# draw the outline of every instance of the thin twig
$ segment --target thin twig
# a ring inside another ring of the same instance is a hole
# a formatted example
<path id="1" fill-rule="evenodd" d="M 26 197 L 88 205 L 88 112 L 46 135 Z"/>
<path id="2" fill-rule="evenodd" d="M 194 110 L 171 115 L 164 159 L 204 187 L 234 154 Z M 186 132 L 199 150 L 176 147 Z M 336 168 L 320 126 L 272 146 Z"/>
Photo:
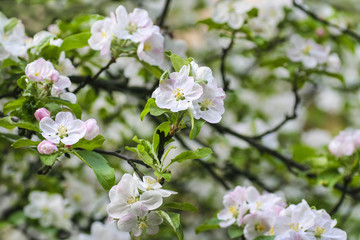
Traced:
<path id="1" fill-rule="evenodd" d="M 295 101 L 294 99 L 294 104 L 293 106 L 291 115 L 288 115 L 286 114 L 284 119 L 277 125 L 273 128 L 263 133 L 252 137 L 253 139 L 257 140 L 261 139 L 265 136 L 272 133 L 277 131 L 285 125 L 288 121 L 296 119 L 297 115 L 297 109 L 301 101 L 301 99 L 298 93 L 298 88 L 296 82 L 295 84 L 294 82 L 292 92 L 293 90 Z"/>
<path id="2" fill-rule="evenodd" d="M 159 23 L 158 25 L 161 29 L 164 26 L 166 17 L 169 10 L 169 8 L 171 0 L 166 0 L 162 13 L 160 17 Z"/>
<path id="3" fill-rule="evenodd" d="M 304 6 L 297 2 L 297 0 L 293 0 L 293 2 L 294 6 L 302 11 L 315 20 L 323 24 L 337 29 L 344 34 L 345 34 L 353 38 L 358 41 L 360 41 L 360 35 L 353 31 L 349 29 L 345 28 L 343 28 L 320 17 L 318 16 L 313 12 L 309 10 Z"/>
<path id="4" fill-rule="evenodd" d="M 329 214 L 332 215 L 336 213 L 343 203 L 345 199 L 347 192 L 347 188 L 352 179 L 351 177 L 348 177 L 344 179 L 344 183 L 342 193 L 340 198 L 338 202 L 330 212 Z"/>
<path id="5" fill-rule="evenodd" d="M 86 78 L 85 81 L 81 82 L 79 85 L 73 92 L 75 95 L 78 92 L 89 83 L 95 82 L 98 77 L 99 77 L 101 73 L 108 69 L 112 63 L 116 62 L 116 58 L 114 57 L 112 57 L 108 63 L 108 64 L 101 68 L 94 76 L 95 77 L 89 78 L 91 77 Z"/>
<path id="6" fill-rule="evenodd" d="M 235 32 L 232 32 L 231 39 L 230 43 L 229 43 L 228 47 L 222 49 L 222 52 L 220 70 L 221 74 L 223 83 L 223 90 L 226 91 L 230 88 L 229 87 L 230 82 L 226 77 L 226 59 L 228 55 L 229 51 L 230 51 L 234 44 L 235 36 Z"/>

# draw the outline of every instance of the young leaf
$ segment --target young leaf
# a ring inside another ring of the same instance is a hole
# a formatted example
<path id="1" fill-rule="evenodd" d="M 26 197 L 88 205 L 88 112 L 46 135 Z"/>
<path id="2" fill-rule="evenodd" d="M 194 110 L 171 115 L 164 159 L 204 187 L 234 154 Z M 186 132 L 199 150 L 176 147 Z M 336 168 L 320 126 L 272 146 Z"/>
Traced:
<path id="1" fill-rule="evenodd" d="M 160 173 L 158 172 L 154 172 L 154 175 L 158 177 L 159 178 L 163 178 L 166 180 L 164 181 L 168 181 L 169 182 L 172 176 L 173 175 L 169 172 Z"/>
<path id="2" fill-rule="evenodd" d="M 142 112 L 141 113 L 140 117 L 141 119 L 142 122 L 145 117 L 150 111 L 150 106 L 153 104 L 155 104 L 155 99 L 151 98 L 149 99 L 148 99 L 146 104 Z"/>
<path id="3" fill-rule="evenodd" d="M 83 150 L 79 150 L 81 151 L 76 151 L 76 155 L 90 167 L 92 168 L 99 182 L 103 188 L 107 190 L 111 188 L 111 187 L 115 185 L 115 177 L 114 168 L 110 167 L 106 159 L 101 155 L 95 152 L 91 151 Z"/>
<path id="4" fill-rule="evenodd" d="M 12 30 L 18 23 L 18 19 L 14 18 L 11 18 L 9 22 L 5 25 L 3 29 L 5 33 Z"/>
<path id="5" fill-rule="evenodd" d="M 205 120 L 199 119 L 194 119 L 194 124 L 190 132 L 189 138 L 192 139 L 193 139 L 200 133 L 201 129 L 205 122 Z"/>
<path id="6" fill-rule="evenodd" d="M 4 118 L 0 118 L 0 127 L 3 127 L 8 129 L 12 129 L 16 127 L 17 127 L 33 131 L 41 132 L 40 131 L 39 127 L 31 123 L 27 122 L 20 121 L 16 122 L 12 121 L 11 117 L 2 117 Z"/>
<path id="7" fill-rule="evenodd" d="M 137 148 L 139 157 L 148 165 L 151 166 L 153 165 L 153 159 L 145 149 L 145 147 L 143 145 L 139 144 L 138 143 Z"/>
<path id="8" fill-rule="evenodd" d="M 157 79 L 160 79 L 163 73 L 163 72 L 158 66 L 154 66 L 147 63 L 143 61 L 140 61 L 141 63 L 144 67 L 144 68 L 154 75 Z"/>
<path id="9" fill-rule="evenodd" d="M 180 214 L 170 212 L 158 211 L 158 213 L 162 216 L 166 223 L 168 223 L 176 234 L 179 240 L 182 240 L 184 237 L 180 222 Z"/>
<path id="10" fill-rule="evenodd" d="M 170 57 L 170 59 L 174 68 L 176 72 L 179 72 L 181 68 L 185 65 L 191 64 L 189 63 L 193 61 L 193 59 L 191 58 L 185 59 L 178 55 L 174 54 L 173 53 Z"/>
<path id="11" fill-rule="evenodd" d="M 17 62 L 16 62 L 10 58 L 5 59 L 2 63 L 1 68 L 2 69 L 3 69 L 7 67 L 17 65 Z"/>
<path id="12" fill-rule="evenodd" d="M 14 142 L 11 146 L 15 148 L 25 147 L 32 146 L 36 146 L 41 142 L 39 141 L 33 141 L 29 139 L 18 139 L 18 140 Z"/>
<path id="13" fill-rule="evenodd" d="M 156 128 L 154 133 L 153 138 L 152 148 L 155 155 L 159 154 L 158 153 L 158 149 L 160 140 L 160 138 L 159 134 L 163 133 L 165 138 L 167 136 L 170 130 L 170 122 L 167 121 L 162 123 Z"/>
<path id="14" fill-rule="evenodd" d="M 195 151 L 187 151 L 183 152 L 171 160 L 173 162 L 182 162 L 187 160 L 196 159 L 200 159 L 205 157 L 211 154 L 212 154 L 212 150 L 209 148 L 199 148 Z"/>
<path id="15" fill-rule="evenodd" d="M 17 108 L 21 107 L 22 105 L 25 101 L 26 100 L 25 97 L 21 97 L 15 100 L 11 101 L 10 101 L 5 104 L 3 109 L 3 113 L 6 114 Z"/>
<path id="16" fill-rule="evenodd" d="M 170 112 L 171 112 L 171 111 L 167 109 L 163 109 L 158 107 L 155 102 L 151 105 L 150 106 L 150 114 L 154 116 L 159 116 L 165 113 Z"/>
<path id="17" fill-rule="evenodd" d="M 274 240 L 275 238 L 275 236 L 259 236 L 254 239 L 255 240 Z"/>
<path id="18" fill-rule="evenodd" d="M 206 221 L 202 224 L 198 226 L 195 230 L 196 234 L 198 234 L 204 231 L 212 230 L 214 229 L 218 229 L 220 228 L 219 224 L 220 220 L 216 218 L 211 218 L 213 219 L 210 219 Z"/>
<path id="19" fill-rule="evenodd" d="M 236 226 L 231 226 L 227 229 L 229 230 L 227 231 L 230 238 L 233 239 L 237 238 L 243 235 L 243 231 L 240 227 Z"/>
<path id="20" fill-rule="evenodd" d="M 40 158 L 43 163 L 47 166 L 52 166 L 55 162 L 59 156 L 59 152 L 55 152 L 57 153 L 54 153 L 50 155 L 46 155 L 40 154 Z"/>
<path id="21" fill-rule="evenodd" d="M 91 34 L 90 32 L 84 32 L 76 34 L 66 37 L 64 40 L 61 46 L 61 50 L 64 51 L 80 48 L 87 46 L 88 46 L 88 39 L 90 38 Z"/>
<path id="22" fill-rule="evenodd" d="M 104 143 L 105 139 L 103 136 L 99 135 L 92 140 L 90 140 L 82 139 L 71 147 L 75 148 L 79 148 L 87 150 L 93 150 L 93 149 L 102 147 L 103 143 Z"/>
<path id="23" fill-rule="evenodd" d="M 163 207 L 165 207 L 179 210 L 186 211 L 198 212 L 198 209 L 196 207 L 189 203 L 170 202 L 168 203 L 163 204 Z"/>

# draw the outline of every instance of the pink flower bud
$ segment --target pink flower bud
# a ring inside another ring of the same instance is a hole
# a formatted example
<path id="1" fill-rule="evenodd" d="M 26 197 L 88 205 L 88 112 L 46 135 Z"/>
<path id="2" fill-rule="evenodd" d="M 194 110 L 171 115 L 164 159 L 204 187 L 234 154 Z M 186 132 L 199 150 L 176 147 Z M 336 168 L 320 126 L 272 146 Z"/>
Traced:
<path id="1" fill-rule="evenodd" d="M 42 154 L 49 155 L 53 153 L 53 152 L 58 150 L 56 145 L 50 141 L 46 140 L 44 140 L 38 145 L 37 149 L 40 154 Z"/>
<path id="2" fill-rule="evenodd" d="M 73 146 L 71 145 L 65 145 L 66 148 L 71 148 Z"/>
<path id="3" fill-rule="evenodd" d="M 59 79 L 60 74 L 59 73 L 57 70 L 51 70 L 49 74 L 49 80 L 52 82 L 57 82 Z"/>
<path id="4" fill-rule="evenodd" d="M 34 112 L 35 118 L 38 120 L 36 121 L 40 121 L 42 118 L 46 117 L 50 117 L 50 112 L 45 108 L 41 108 L 37 110 L 36 110 L 35 114 Z"/>
<path id="5" fill-rule="evenodd" d="M 85 121 L 86 129 L 86 133 L 84 137 L 87 140 L 91 140 L 95 138 L 99 133 L 99 128 L 95 119 L 87 119 L 89 120 Z"/>
<path id="6" fill-rule="evenodd" d="M 316 35 L 320 37 L 323 37 L 324 36 L 326 32 L 325 32 L 324 28 L 317 28 L 316 31 Z"/>

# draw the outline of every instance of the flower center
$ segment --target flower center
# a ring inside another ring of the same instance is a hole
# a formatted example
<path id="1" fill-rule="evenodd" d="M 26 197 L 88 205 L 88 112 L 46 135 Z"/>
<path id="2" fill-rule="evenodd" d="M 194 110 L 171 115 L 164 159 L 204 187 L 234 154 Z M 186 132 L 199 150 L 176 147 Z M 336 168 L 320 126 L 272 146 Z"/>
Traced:
<path id="1" fill-rule="evenodd" d="M 37 72 L 33 75 L 38 76 L 41 74 L 38 72 Z"/>
<path id="2" fill-rule="evenodd" d="M 260 210 L 262 205 L 262 202 L 256 201 L 256 210 Z"/>
<path id="3" fill-rule="evenodd" d="M 176 89 L 174 92 L 176 100 L 176 101 L 183 100 L 185 99 L 184 92 L 183 94 L 183 89 L 177 88 Z"/>
<path id="4" fill-rule="evenodd" d="M 232 13 L 236 10 L 235 9 L 232 3 L 229 3 L 228 6 L 228 13 Z"/>
<path id="5" fill-rule="evenodd" d="M 126 29 L 129 33 L 131 35 L 135 32 L 136 32 L 138 28 L 137 24 L 130 22 L 127 27 Z"/>
<path id="6" fill-rule="evenodd" d="M 228 208 L 230 212 L 234 215 L 237 215 L 238 213 L 237 208 L 235 206 L 231 206 Z"/>
<path id="7" fill-rule="evenodd" d="M 148 40 L 146 43 L 145 41 L 144 47 L 144 51 L 150 52 L 152 48 L 152 46 L 150 42 Z"/>
<path id="8" fill-rule="evenodd" d="M 306 45 L 303 51 L 304 54 L 309 54 L 313 47 L 310 45 Z"/>
<path id="9" fill-rule="evenodd" d="M 58 128 L 58 132 L 60 136 L 61 137 L 68 135 L 67 134 L 67 128 L 63 125 L 62 125 Z"/>
<path id="10" fill-rule="evenodd" d="M 271 227 L 270 232 L 270 236 L 274 236 L 274 227 Z"/>
<path id="11" fill-rule="evenodd" d="M 299 223 L 291 223 L 290 227 L 293 231 L 298 232 L 299 230 Z"/>
<path id="12" fill-rule="evenodd" d="M 142 230 L 146 228 L 148 228 L 148 226 L 145 221 L 141 221 L 138 225 L 138 229 Z"/>
<path id="13" fill-rule="evenodd" d="M 136 199 L 134 197 L 130 196 L 127 198 L 127 202 L 128 204 L 132 204 L 136 202 Z"/>
<path id="14" fill-rule="evenodd" d="M 212 107 L 213 105 L 212 99 L 210 99 L 207 98 L 203 101 L 198 103 L 200 106 L 200 110 L 202 111 L 206 111 L 210 109 L 208 108 L 209 106 Z"/>
<path id="15" fill-rule="evenodd" d="M 260 223 L 259 223 L 255 225 L 255 230 L 259 233 L 265 232 L 266 229 L 265 226 Z"/>
<path id="16" fill-rule="evenodd" d="M 321 235 L 325 233 L 326 231 L 324 227 L 321 227 L 317 226 L 315 232 L 314 231 L 314 236 L 317 238 L 321 238 Z"/>
<path id="17" fill-rule="evenodd" d="M 105 38 L 107 37 L 107 33 L 103 30 L 102 31 L 102 37 Z"/>

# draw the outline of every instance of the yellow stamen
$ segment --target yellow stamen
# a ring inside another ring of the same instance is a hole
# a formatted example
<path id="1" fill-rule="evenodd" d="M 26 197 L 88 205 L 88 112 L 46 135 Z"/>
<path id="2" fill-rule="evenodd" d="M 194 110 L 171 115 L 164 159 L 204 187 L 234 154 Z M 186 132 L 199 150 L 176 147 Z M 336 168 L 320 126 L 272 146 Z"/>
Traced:
<path id="1" fill-rule="evenodd" d="M 129 24 L 126 28 L 126 29 L 129 33 L 131 35 L 135 32 L 136 32 L 138 28 L 137 24 L 133 23 L 129 23 Z"/>
<path id="2" fill-rule="evenodd" d="M 176 89 L 174 92 L 176 100 L 176 101 L 183 100 L 185 99 L 183 91 L 183 89 L 177 88 Z"/>
<path id="3" fill-rule="evenodd" d="M 148 226 L 145 221 L 141 221 L 138 225 L 138 227 L 140 230 L 144 230 L 142 229 L 148 228 Z"/>
<path id="4" fill-rule="evenodd" d="M 303 51 L 304 54 L 309 54 L 313 47 L 310 45 L 306 45 L 306 46 Z"/>
<path id="5" fill-rule="evenodd" d="M 235 206 L 231 206 L 228 208 L 230 212 L 234 215 L 237 215 L 238 213 L 237 208 Z"/>
<path id="6" fill-rule="evenodd" d="M 33 75 L 38 76 L 41 74 L 38 72 L 37 72 Z"/>
<path id="7" fill-rule="evenodd" d="M 291 223 L 290 227 L 293 231 L 298 232 L 299 230 L 299 223 Z"/>
<path id="8" fill-rule="evenodd" d="M 63 125 L 61 125 L 58 129 L 58 130 L 60 137 L 62 137 L 66 135 L 67 133 L 67 128 Z"/>
<path id="9" fill-rule="evenodd" d="M 107 37 L 107 33 L 104 31 L 102 31 L 102 37 L 105 38 Z"/>
<path id="10" fill-rule="evenodd" d="M 265 232 L 266 229 L 265 226 L 260 223 L 259 223 L 255 225 L 255 230 L 259 233 Z"/>
<path id="11" fill-rule="evenodd" d="M 273 226 L 270 230 L 270 236 L 274 236 L 274 228 Z"/>
<path id="12" fill-rule="evenodd" d="M 210 99 L 206 98 L 204 101 L 197 103 L 200 105 L 200 109 L 201 111 L 205 111 L 208 110 L 209 105 L 211 108 L 213 105 L 212 99 Z"/>
<path id="13" fill-rule="evenodd" d="M 136 199 L 134 197 L 130 196 L 127 198 L 127 202 L 128 204 L 132 204 L 136 202 Z"/>
<path id="14" fill-rule="evenodd" d="M 317 238 L 321 238 L 321 235 L 325 233 L 326 231 L 327 230 L 323 227 L 321 227 L 317 226 L 315 232 L 314 231 L 314 236 Z"/>
<path id="15" fill-rule="evenodd" d="M 150 52 L 152 48 L 152 47 L 151 43 L 147 41 L 146 43 L 145 41 L 144 47 L 144 51 Z"/>

